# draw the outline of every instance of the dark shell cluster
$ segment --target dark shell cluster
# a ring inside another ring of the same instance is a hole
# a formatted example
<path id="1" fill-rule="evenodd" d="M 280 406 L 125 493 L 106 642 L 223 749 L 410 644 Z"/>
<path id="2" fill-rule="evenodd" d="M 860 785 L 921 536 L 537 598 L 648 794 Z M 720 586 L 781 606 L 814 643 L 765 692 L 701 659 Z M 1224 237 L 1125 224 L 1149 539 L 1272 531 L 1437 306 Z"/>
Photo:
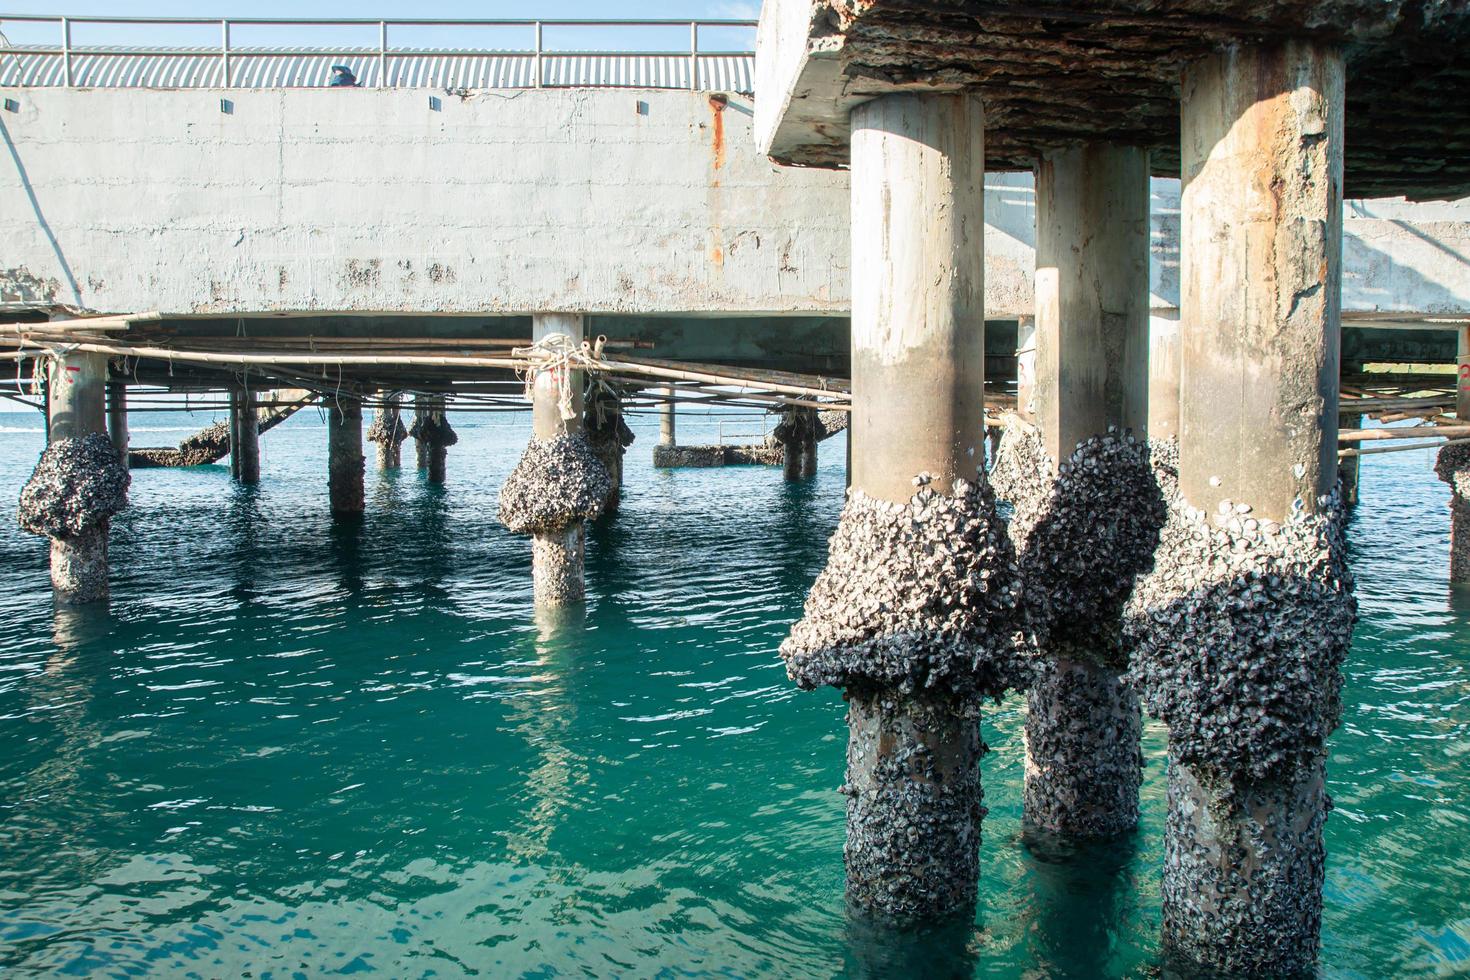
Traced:
<path id="1" fill-rule="evenodd" d="M 817 441 L 821 428 L 816 409 L 801 407 L 792 407 L 783 411 L 780 420 L 771 432 L 770 440 L 783 445 L 798 445 Z"/>
<path id="2" fill-rule="evenodd" d="M 58 539 L 74 538 L 103 526 L 109 518 L 126 507 L 130 474 L 120 461 L 115 446 L 105 434 L 93 433 L 82 437 L 56 440 L 45 449 L 31 477 L 21 492 L 18 511 L 19 524 L 25 531 Z"/>
<path id="3" fill-rule="evenodd" d="M 1470 444 L 1458 444 L 1442 446 L 1437 455 L 1435 465 L 1435 472 L 1439 479 L 1450 485 L 1457 496 L 1470 499 Z"/>
<path id="4" fill-rule="evenodd" d="M 1177 440 L 1173 438 L 1162 438 L 1149 440 L 1149 457 L 1158 484 L 1165 502 L 1172 502 L 1179 492 L 1179 448 Z"/>
<path id="5" fill-rule="evenodd" d="M 1027 749 L 1023 797 L 1025 822 L 1034 829 L 1074 838 L 1097 839 L 1126 831 L 1137 825 L 1139 814 L 1139 790 L 1143 760 L 1140 745 L 1142 722 L 1137 695 L 1123 680 L 1119 672 L 1082 661 L 1042 661 L 1032 679 L 1024 732 Z"/>
<path id="6" fill-rule="evenodd" d="M 982 818 L 985 814 L 978 761 L 987 749 L 980 737 L 978 701 L 854 691 L 849 694 L 849 739 L 846 782 L 840 791 L 847 797 L 847 832 L 845 854 L 848 900 L 855 908 L 888 921 L 923 920 L 955 912 L 975 903 Z"/>
<path id="7" fill-rule="evenodd" d="M 434 411 L 417 416 L 407 433 L 411 437 L 427 445 L 449 447 L 457 444 L 458 438 L 443 412 Z"/>
<path id="8" fill-rule="evenodd" d="M 1162 536 L 1153 572 L 1139 579 L 1127 608 L 1125 630 L 1135 647 L 1129 675 L 1147 710 L 1168 725 L 1172 755 L 1214 784 L 1282 778 L 1320 761 L 1340 715 L 1341 666 L 1349 646 L 1356 613 L 1352 578 L 1347 568 L 1340 496 L 1321 497 L 1317 515 L 1302 508 L 1284 524 L 1252 517 L 1250 505 L 1222 501 L 1219 514 L 1209 516 L 1176 498 Z"/>
<path id="9" fill-rule="evenodd" d="M 907 503 L 891 503 L 852 489 L 830 546 L 827 566 L 815 581 L 800 619 L 780 648 L 790 678 L 806 690 L 823 685 L 891 688 L 897 692 L 936 691 L 997 697 L 1023 680 L 1027 658 L 1017 628 L 1021 589 L 1015 556 L 989 487 L 982 481 L 955 480 L 951 495 L 931 487 L 932 476 L 924 472 L 914 479 L 917 491 Z"/>
<path id="10" fill-rule="evenodd" d="M 1321 764 L 1275 779 L 1230 788 L 1226 797 L 1235 804 L 1222 810 L 1218 788 L 1200 781 L 1191 769 L 1171 754 L 1168 771 L 1168 809 L 1164 834 L 1163 917 L 1162 940 L 1170 975 L 1237 977 L 1306 977 L 1316 975 L 1315 963 L 1321 919 L 1325 861 L 1323 830 L 1331 804 L 1326 792 Z"/>
<path id="11" fill-rule="evenodd" d="M 403 423 L 398 409 L 385 409 L 376 412 L 372 421 L 366 432 L 366 440 L 372 443 L 392 447 L 400 444 L 409 436 L 409 432 Z"/>
<path id="12" fill-rule="evenodd" d="M 560 530 L 574 523 L 595 518 L 601 514 L 613 485 L 610 474 L 582 434 L 559 436 L 551 440 L 531 439 L 518 463 L 501 488 L 499 502 L 499 519 L 513 533 L 530 534 Z"/>
<path id="13" fill-rule="evenodd" d="M 1122 670 L 1128 655 L 1121 636 L 1121 613 L 1137 576 L 1150 570 L 1167 509 L 1150 461 L 1148 446 L 1115 429 L 1077 444 L 1070 457 L 1056 466 L 1044 450 L 1037 429 L 1015 416 L 1009 417 L 992 478 L 998 494 L 1014 506 L 1008 529 L 1018 556 L 1028 621 L 1041 639 L 1041 650 L 1048 655 L 1090 661 Z"/>

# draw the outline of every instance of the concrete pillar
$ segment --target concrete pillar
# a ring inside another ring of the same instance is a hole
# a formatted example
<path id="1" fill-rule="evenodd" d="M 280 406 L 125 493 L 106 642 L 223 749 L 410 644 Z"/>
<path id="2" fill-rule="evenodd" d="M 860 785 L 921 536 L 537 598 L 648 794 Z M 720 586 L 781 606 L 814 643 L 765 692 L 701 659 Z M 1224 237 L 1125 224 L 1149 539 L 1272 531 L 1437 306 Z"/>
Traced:
<path id="1" fill-rule="evenodd" d="M 74 351 L 50 359 L 48 363 L 48 440 L 53 443 L 107 432 L 105 400 L 108 368 L 107 355 Z M 109 521 L 105 519 L 81 534 L 50 538 L 50 572 L 56 602 L 69 605 L 103 601 L 108 598 L 108 541 Z"/>
<path id="2" fill-rule="evenodd" d="M 1322 910 L 1325 739 L 1339 721 L 1340 666 L 1350 640 L 1353 612 L 1336 499 L 1342 218 L 1344 66 L 1338 47 L 1305 40 L 1230 48 L 1185 67 L 1182 79 L 1180 486 L 1183 502 L 1158 549 L 1158 569 L 1135 589 L 1159 623 L 1134 654 L 1145 703 L 1170 729 L 1170 787 L 1162 893 L 1164 949 L 1199 972 L 1255 976 L 1312 973 Z"/>
<path id="3" fill-rule="evenodd" d="M 1034 392 L 1036 363 L 1036 322 L 1034 316 L 1023 316 L 1017 319 L 1017 414 L 1025 420 L 1034 421 L 1035 417 Z"/>
<path id="4" fill-rule="evenodd" d="M 810 408 L 794 407 L 786 410 L 774 434 L 783 447 L 783 478 L 788 481 L 800 481 L 812 478 L 816 473 L 816 454 L 818 427 L 816 411 Z"/>
<path id="5" fill-rule="evenodd" d="M 605 502 L 603 513 L 615 513 L 620 503 L 624 457 L 626 449 L 635 439 L 623 418 L 620 392 L 598 387 L 586 404 L 584 430 L 591 448 L 608 471 L 611 488 Z"/>
<path id="6" fill-rule="evenodd" d="M 416 468 L 421 471 L 429 469 L 431 452 L 428 441 L 415 435 L 414 437 L 415 447 Z M 429 412 L 429 397 L 424 395 L 416 395 L 414 399 L 414 407 L 415 423 L 412 430 L 416 433 L 421 431 L 421 424 L 426 419 Z"/>
<path id="7" fill-rule="evenodd" d="M 845 689 L 849 706 L 846 869 L 849 906 L 860 914 L 901 921 L 967 914 L 976 897 L 981 817 L 978 720 L 980 699 L 1005 689 L 992 640 L 1011 594 L 1001 525 L 983 483 L 984 271 L 983 211 L 984 115 L 980 98 L 967 94 L 887 95 L 857 106 L 851 113 L 852 358 L 853 386 L 851 492 L 826 565 L 813 587 L 804 614 L 780 649 L 790 675 L 803 689 L 827 684 Z M 922 570 L 937 553 L 960 577 Z M 942 607 L 954 614 L 939 622 L 918 610 Z M 963 649 L 964 666 L 950 658 Z"/>
<path id="8" fill-rule="evenodd" d="M 382 405 L 375 414 L 374 422 L 370 429 L 370 439 L 375 443 L 378 466 L 380 470 L 398 469 L 401 465 L 401 448 L 403 424 L 401 420 L 400 395 L 395 392 L 385 394 Z"/>
<path id="9" fill-rule="evenodd" d="M 241 484 L 252 485 L 260 481 L 259 416 L 255 392 L 248 390 L 230 391 L 230 456 L 232 477 Z"/>
<path id="10" fill-rule="evenodd" d="M 1132 829 L 1138 818 L 1140 712 L 1135 694 L 1119 679 L 1128 662 L 1121 617 L 1135 575 L 1150 568 L 1165 512 L 1145 446 L 1148 413 L 1149 295 L 1149 161 L 1146 149 L 1087 143 L 1043 154 L 1036 171 L 1037 229 L 1036 307 L 1031 408 L 1036 422 L 1041 457 L 1016 461 L 1028 470 L 1009 491 L 1014 508 L 1011 532 L 1042 632 L 1042 670 L 1028 693 L 1024 817 L 1030 827 L 1072 838 L 1100 838 Z"/>
<path id="11" fill-rule="evenodd" d="M 107 419 L 109 435 L 118 453 L 120 463 L 126 468 L 129 466 L 129 451 L 130 441 L 127 408 L 127 391 L 125 382 L 109 382 L 106 389 L 107 401 Z"/>
<path id="12" fill-rule="evenodd" d="M 575 521 L 563 528 L 537 531 L 533 534 L 532 557 L 534 594 L 536 605 L 555 606 L 580 602 L 585 598 L 584 523 Z M 533 435 L 536 440 L 551 440 L 568 435 L 578 435 L 582 432 L 584 411 L 583 372 L 560 369 L 537 372 L 533 394 Z M 555 335 L 564 336 L 571 345 L 580 347 L 585 335 L 584 317 L 578 314 L 547 313 L 533 316 L 533 342 L 540 343 Z M 563 394 L 569 403 L 563 405 Z"/>
<path id="13" fill-rule="evenodd" d="M 673 446 L 677 444 L 676 437 L 676 419 L 674 398 L 675 386 L 669 385 L 665 387 L 664 392 L 668 400 L 663 403 L 660 410 L 660 429 L 659 446 Z"/>
<path id="14" fill-rule="evenodd" d="M 1148 432 L 1151 440 L 1177 440 L 1179 432 L 1179 404 L 1181 357 L 1178 315 L 1151 314 L 1149 325 L 1149 345 L 1148 364 L 1149 378 L 1148 401 Z"/>
<path id="15" fill-rule="evenodd" d="M 447 453 L 448 443 L 440 439 L 428 440 L 425 452 L 425 466 L 428 482 L 435 484 L 442 484 L 446 481 L 447 467 Z M 446 422 L 446 399 L 442 396 L 435 396 L 426 403 L 426 417 L 433 422 L 442 423 Z"/>
<path id="16" fill-rule="evenodd" d="M 1463 445 L 1446 447 L 1438 453 L 1437 472 L 1450 484 L 1452 492 L 1451 503 L 1450 582 L 1455 583 L 1470 583 L 1470 454 Z M 1470 326 L 1462 326 L 1458 330 L 1456 419 L 1463 424 L 1470 419 Z M 1355 469 L 1359 458 L 1351 457 Z"/>
<path id="17" fill-rule="evenodd" d="M 344 391 L 325 398 L 328 406 L 329 470 L 330 504 L 333 515 L 359 515 L 365 510 L 364 471 L 364 459 L 362 443 L 362 409 L 360 396 Z"/>
<path id="18" fill-rule="evenodd" d="M 1338 471 L 1344 505 L 1351 508 L 1356 506 L 1359 500 L 1360 480 L 1360 456 L 1349 456 L 1338 458 Z M 1340 416 L 1340 422 L 1344 428 L 1361 428 L 1367 416 L 1355 413 Z"/>

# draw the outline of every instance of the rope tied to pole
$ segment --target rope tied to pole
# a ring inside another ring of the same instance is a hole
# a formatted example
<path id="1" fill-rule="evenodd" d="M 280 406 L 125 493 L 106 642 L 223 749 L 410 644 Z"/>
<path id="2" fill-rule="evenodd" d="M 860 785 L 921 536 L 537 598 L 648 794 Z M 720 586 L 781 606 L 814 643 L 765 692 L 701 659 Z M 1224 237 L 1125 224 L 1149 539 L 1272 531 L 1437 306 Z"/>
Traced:
<path id="1" fill-rule="evenodd" d="M 573 372 L 577 370 L 592 372 L 600 371 L 607 337 L 599 335 L 594 342 L 575 341 L 567 334 L 551 333 L 527 347 L 512 348 L 512 357 L 524 358 L 532 362 L 523 369 L 516 368 L 517 379 L 524 381 L 526 402 L 533 402 L 538 380 L 542 374 L 547 374 L 550 384 L 554 387 L 559 414 L 564 422 L 577 417 L 574 405 Z"/>

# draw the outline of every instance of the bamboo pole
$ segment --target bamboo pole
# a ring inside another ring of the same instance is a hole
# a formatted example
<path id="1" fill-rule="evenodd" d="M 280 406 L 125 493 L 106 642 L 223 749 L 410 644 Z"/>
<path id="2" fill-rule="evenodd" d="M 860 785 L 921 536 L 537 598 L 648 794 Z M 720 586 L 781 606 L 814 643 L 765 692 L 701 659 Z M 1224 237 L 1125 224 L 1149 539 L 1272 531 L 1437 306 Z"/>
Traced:
<path id="1" fill-rule="evenodd" d="M 1418 443 L 1411 445 L 1396 445 L 1355 449 L 1349 449 L 1339 450 L 1338 454 L 1339 458 L 1425 449 L 1438 449 L 1447 446 L 1470 444 L 1470 438 L 1461 438 Z"/>
<path id="2" fill-rule="evenodd" d="M 1470 425 L 1450 425 L 1446 426 L 1420 426 L 1400 428 L 1344 429 L 1339 431 L 1339 442 L 1355 442 L 1385 440 L 1419 439 L 1434 437 L 1470 437 Z"/>

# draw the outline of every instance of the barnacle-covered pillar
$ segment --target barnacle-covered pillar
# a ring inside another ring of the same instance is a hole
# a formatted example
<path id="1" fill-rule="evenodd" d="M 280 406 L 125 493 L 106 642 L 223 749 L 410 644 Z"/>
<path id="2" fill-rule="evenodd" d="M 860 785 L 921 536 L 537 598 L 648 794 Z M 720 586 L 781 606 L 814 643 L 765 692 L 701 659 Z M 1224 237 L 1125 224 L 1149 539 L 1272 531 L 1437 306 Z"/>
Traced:
<path id="1" fill-rule="evenodd" d="M 550 359 L 535 371 L 533 386 L 533 436 L 522 457 L 501 489 L 499 517 L 509 531 L 532 535 L 532 566 L 535 602 L 540 606 L 566 605 L 582 601 L 585 595 L 584 569 L 585 521 L 601 515 L 612 487 L 612 479 L 583 432 L 584 399 L 582 370 L 575 370 L 565 356 L 581 346 L 585 320 L 578 314 L 537 314 L 533 319 L 533 338 Z"/>
<path id="2" fill-rule="evenodd" d="M 442 485 L 446 480 L 447 463 L 447 448 L 457 444 L 458 438 L 447 418 L 445 396 L 425 396 L 416 399 L 415 420 L 407 433 L 416 440 L 419 468 L 426 471 L 428 482 Z"/>
<path id="3" fill-rule="evenodd" d="M 1127 661 L 1121 618 L 1135 576 L 1151 567 L 1165 508 L 1146 448 L 1149 374 L 1149 167 L 1146 149 L 1106 144 L 1088 144 L 1045 153 L 1037 163 L 1036 307 L 1032 401 L 1036 425 L 1012 415 L 1006 449 L 991 476 L 997 493 L 1014 503 L 1010 534 L 1018 555 L 1030 621 L 1042 637 L 1025 722 L 1024 818 L 1030 828 L 1073 838 L 1099 838 L 1130 830 L 1138 820 L 1141 718 L 1136 696 L 1121 680 Z"/>
<path id="4" fill-rule="evenodd" d="M 401 397 L 397 392 L 384 393 L 383 401 L 367 431 L 366 438 L 377 446 L 377 461 L 380 470 L 397 469 L 401 467 L 401 443 L 410 435 L 402 420 L 400 405 Z"/>
<path id="5" fill-rule="evenodd" d="M 120 462 L 126 469 L 129 465 L 130 439 L 128 422 L 127 393 L 126 381 L 107 382 L 106 391 L 107 421 L 108 433 L 118 454 Z"/>
<path id="6" fill-rule="evenodd" d="M 783 448 L 783 477 L 789 481 L 800 481 L 816 476 L 816 452 L 819 430 L 819 424 L 816 410 L 806 407 L 790 407 L 785 410 L 772 434 L 774 438 Z"/>
<path id="7" fill-rule="evenodd" d="M 365 508 L 364 475 L 364 460 L 362 444 L 362 413 L 360 395 L 345 390 L 328 397 L 329 479 L 330 505 L 333 514 L 346 516 L 361 514 Z"/>
<path id="8" fill-rule="evenodd" d="M 50 537 L 50 572 L 56 600 L 63 604 L 81 604 L 108 598 L 108 534 L 110 518 L 125 507 L 129 475 L 107 433 L 104 407 L 107 366 L 106 355 L 74 351 L 49 358 L 47 365 L 49 443 L 21 495 L 17 516 L 24 531 Z"/>
<path id="9" fill-rule="evenodd" d="M 255 393 L 249 390 L 241 389 L 230 391 L 229 447 L 231 471 L 233 478 L 240 483 L 248 485 L 258 483 L 260 474 L 259 419 Z"/>
<path id="10" fill-rule="evenodd" d="M 1355 609 L 1344 553 L 1341 502 L 1335 493 L 1338 404 L 1344 68 L 1339 49 L 1319 42 L 1289 41 L 1277 45 L 1232 47 L 1186 67 L 1182 82 L 1182 357 L 1178 499 L 1162 537 L 1153 573 L 1139 580 L 1132 602 L 1139 634 L 1132 673 L 1145 704 L 1169 729 L 1168 811 L 1162 893 L 1165 949 L 1194 972 L 1281 977 L 1312 972 L 1318 946 L 1324 865 L 1323 828 L 1330 805 L 1323 782 L 1327 738 L 1340 719 L 1341 663 L 1349 646 Z"/>
<path id="11" fill-rule="evenodd" d="M 849 498 L 830 544 L 828 564 L 812 587 L 803 615 L 780 648 L 790 677 L 805 690 L 827 685 L 843 688 L 849 705 L 846 866 L 848 903 L 858 913 L 901 922 L 970 913 L 976 896 L 982 805 L 978 763 L 984 747 L 978 732 L 980 701 L 1013 685 L 1020 661 L 1012 633 L 1019 592 L 1014 558 L 982 469 L 984 336 L 983 107 L 978 97 L 966 94 L 887 95 L 858 106 L 851 113 L 853 454 Z"/>
<path id="12" fill-rule="evenodd" d="M 422 422 L 430 411 L 430 397 L 422 394 L 414 396 L 414 421 L 409 430 L 409 434 L 415 441 L 415 464 L 417 470 L 428 470 L 431 452 L 429 443 L 415 433 L 420 431 Z"/>
<path id="13" fill-rule="evenodd" d="M 624 453 L 636 439 L 623 417 L 621 398 L 617 392 L 599 383 L 587 398 L 584 419 L 584 431 L 593 451 L 608 471 L 611 484 L 603 512 L 610 513 L 616 510 L 620 502 Z"/>

